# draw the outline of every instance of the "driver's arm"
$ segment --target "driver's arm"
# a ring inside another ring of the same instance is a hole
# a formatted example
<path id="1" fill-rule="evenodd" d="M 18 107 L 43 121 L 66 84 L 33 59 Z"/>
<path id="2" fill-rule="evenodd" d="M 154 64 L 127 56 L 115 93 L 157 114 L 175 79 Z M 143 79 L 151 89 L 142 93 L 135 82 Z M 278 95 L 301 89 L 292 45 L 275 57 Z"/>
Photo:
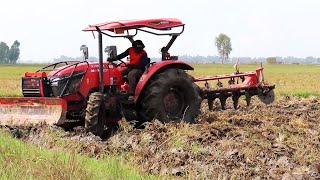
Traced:
<path id="1" fill-rule="evenodd" d="M 115 59 L 115 60 L 119 60 L 124 58 L 129 55 L 129 49 L 128 49 L 122 53 L 118 55 L 117 56 Z"/>

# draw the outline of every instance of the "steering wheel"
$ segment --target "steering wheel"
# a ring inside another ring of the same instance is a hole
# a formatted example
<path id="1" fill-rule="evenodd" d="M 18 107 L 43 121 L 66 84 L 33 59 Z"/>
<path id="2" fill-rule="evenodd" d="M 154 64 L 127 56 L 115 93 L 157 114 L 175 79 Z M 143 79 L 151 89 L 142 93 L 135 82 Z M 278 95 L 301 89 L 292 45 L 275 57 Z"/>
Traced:
<path id="1" fill-rule="evenodd" d="M 124 61 L 120 60 L 119 59 L 120 63 L 115 67 L 121 66 L 119 65 L 124 64 L 125 68 L 127 65 Z"/>

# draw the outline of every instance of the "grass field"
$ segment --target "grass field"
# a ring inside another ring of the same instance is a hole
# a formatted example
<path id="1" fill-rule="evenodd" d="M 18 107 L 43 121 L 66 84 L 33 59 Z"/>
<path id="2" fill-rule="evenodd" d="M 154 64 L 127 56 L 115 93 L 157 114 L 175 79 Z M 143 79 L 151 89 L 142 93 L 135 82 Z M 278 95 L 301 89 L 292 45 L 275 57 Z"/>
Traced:
<path id="1" fill-rule="evenodd" d="M 21 79 L 24 75 L 24 73 L 28 71 L 33 72 L 37 70 L 43 66 L 44 65 L 0 65 L 0 82 L 1 86 L 0 91 L 0 96 L 22 96 L 21 83 L 22 85 Z"/>
<path id="2" fill-rule="evenodd" d="M 264 73 L 266 82 L 277 85 L 275 91 L 276 95 L 289 95 L 307 97 L 311 95 L 320 96 L 320 91 L 319 93 L 320 85 L 318 81 L 320 78 L 320 65 L 308 65 L 286 64 L 279 64 L 275 65 L 264 65 L 265 69 Z M 14 66 L 10 65 L 0 65 L 0 81 L 1 85 L 0 92 L 0 96 L 22 96 L 21 85 L 21 78 L 27 70 L 32 72 L 39 69 L 44 65 L 18 65 Z M 233 64 L 193 64 L 195 71 L 189 71 L 189 73 L 196 77 L 214 75 L 225 74 L 229 74 L 234 72 Z M 240 71 L 252 71 L 260 66 L 257 64 L 240 64 Z"/>
<path id="3" fill-rule="evenodd" d="M 79 155 L 75 152 L 69 151 L 65 149 L 63 150 L 47 150 L 39 146 L 24 143 L 18 140 L 13 138 L 7 133 L 0 129 L 0 179 L 157 179 L 153 176 L 147 175 L 142 173 L 133 167 L 127 164 L 119 157 L 106 156 L 98 160 L 81 155 Z M 65 143 L 61 140 L 62 143 Z"/>

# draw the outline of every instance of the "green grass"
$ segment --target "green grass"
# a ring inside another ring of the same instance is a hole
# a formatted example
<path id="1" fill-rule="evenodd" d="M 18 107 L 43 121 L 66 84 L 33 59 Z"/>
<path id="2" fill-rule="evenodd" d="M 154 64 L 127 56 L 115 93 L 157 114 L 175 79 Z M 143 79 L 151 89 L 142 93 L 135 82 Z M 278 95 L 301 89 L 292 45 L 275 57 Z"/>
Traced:
<path id="1" fill-rule="evenodd" d="M 98 160 L 77 154 L 64 151 L 47 150 L 35 145 L 27 144 L 13 138 L 8 134 L 0 130 L 0 179 L 160 179 L 153 176 L 143 174 L 137 169 L 124 162 L 124 160 L 120 157 L 111 157 L 113 156 L 104 157 Z"/>
<path id="2" fill-rule="evenodd" d="M 35 64 L 37 65 L 0 65 L 0 83 L 2 87 L 0 89 L 0 96 L 22 96 L 22 92 L 21 83 L 22 85 L 21 77 L 23 77 L 25 72 L 29 71 L 30 72 L 34 72 L 39 69 L 43 67 L 45 65 L 41 65 Z"/>

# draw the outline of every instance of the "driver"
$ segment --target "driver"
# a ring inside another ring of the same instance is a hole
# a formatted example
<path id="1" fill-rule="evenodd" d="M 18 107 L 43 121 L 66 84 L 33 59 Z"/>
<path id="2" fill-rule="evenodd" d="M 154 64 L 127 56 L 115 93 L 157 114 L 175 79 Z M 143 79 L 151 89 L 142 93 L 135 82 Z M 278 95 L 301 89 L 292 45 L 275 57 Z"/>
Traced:
<path id="1" fill-rule="evenodd" d="M 128 91 L 128 96 L 129 94 L 128 100 L 133 100 L 134 98 L 134 94 L 137 83 L 139 78 L 140 78 L 144 71 L 147 64 L 150 63 L 150 59 L 149 59 L 145 50 L 142 49 L 146 48 L 141 40 L 137 40 L 132 43 L 132 47 L 129 48 L 125 51 L 114 58 L 115 59 L 108 58 L 108 61 L 114 61 L 119 60 L 128 56 L 130 57 L 130 61 L 129 64 L 127 64 L 125 69 L 121 70 L 121 72 L 122 76 L 128 75 L 128 86 L 129 84 Z"/>

